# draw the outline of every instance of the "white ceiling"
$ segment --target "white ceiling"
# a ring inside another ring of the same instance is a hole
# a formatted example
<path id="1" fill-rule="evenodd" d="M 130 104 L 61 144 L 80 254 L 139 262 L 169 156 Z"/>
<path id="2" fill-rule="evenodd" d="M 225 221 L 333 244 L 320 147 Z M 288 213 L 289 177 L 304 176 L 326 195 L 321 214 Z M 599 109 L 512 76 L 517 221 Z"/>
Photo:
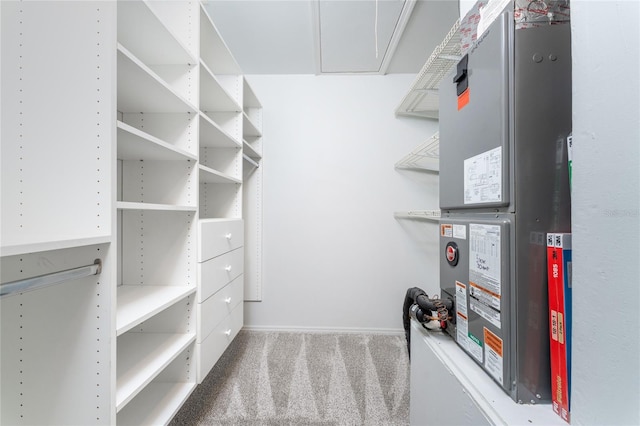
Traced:
<path id="1" fill-rule="evenodd" d="M 212 0 L 206 6 L 214 22 L 245 74 L 317 74 L 340 73 L 417 73 L 433 50 L 437 46 L 459 16 L 458 0 L 324 0 Z M 403 9 L 412 11 L 404 27 L 402 18 Z M 394 32 L 401 36 L 395 50 L 392 38 Z"/>

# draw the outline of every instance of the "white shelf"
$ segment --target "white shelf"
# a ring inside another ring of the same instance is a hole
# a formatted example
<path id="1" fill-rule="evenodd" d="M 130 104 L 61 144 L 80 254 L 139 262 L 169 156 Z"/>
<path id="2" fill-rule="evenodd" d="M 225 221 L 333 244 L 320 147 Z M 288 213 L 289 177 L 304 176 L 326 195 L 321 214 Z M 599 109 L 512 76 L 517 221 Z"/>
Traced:
<path id="1" fill-rule="evenodd" d="M 260 102 L 255 94 L 253 90 L 246 80 L 247 79 L 243 79 L 243 105 L 246 109 L 247 107 L 252 108 L 263 108 Z"/>
<path id="2" fill-rule="evenodd" d="M 63 239 L 58 239 L 54 241 L 30 243 L 15 245 L 4 246 L 0 247 L 0 256 L 4 257 L 7 256 L 20 255 L 47 251 L 64 249 L 110 243 L 112 238 L 109 234 L 104 236 L 85 238 Z"/>
<path id="3" fill-rule="evenodd" d="M 400 169 L 404 169 L 426 171 L 439 172 L 439 133 L 436 133 L 430 138 L 396 163 L 395 168 Z"/>
<path id="4" fill-rule="evenodd" d="M 196 340 L 195 333 L 184 334 L 168 333 L 130 333 L 122 334 L 117 341 L 117 374 L 116 411 L 119 411 L 130 401 L 185 349 Z"/>
<path id="5" fill-rule="evenodd" d="M 153 382 L 148 385 L 122 412 L 118 413 L 117 424 L 121 426 L 132 425 L 130 426 L 168 424 L 173 417 L 195 388 L 197 384 L 190 382 L 163 382 L 159 383 Z M 144 408 L 137 409 L 139 406 Z"/>
<path id="6" fill-rule="evenodd" d="M 441 216 L 440 210 L 412 210 L 408 211 L 402 211 L 394 212 L 394 217 L 401 219 L 411 219 L 424 220 L 438 222 Z"/>
<path id="7" fill-rule="evenodd" d="M 200 171 L 200 175 L 199 182 L 204 183 L 233 184 L 242 183 L 242 180 L 226 174 L 217 171 L 201 164 L 199 166 Z"/>
<path id="8" fill-rule="evenodd" d="M 212 72 L 216 75 L 230 74 L 239 76 L 242 72 L 238 64 L 224 41 L 218 31 L 205 8 L 203 3 L 201 9 L 200 36 L 200 57 L 207 65 Z"/>
<path id="9" fill-rule="evenodd" d="M 144 64 L 196 64 L 197 60 L 175 34 L 163 23 L 161 18 L 155 13 L 149 3 L 145 1 L 126 1 L 118 3 L 118 41 L 137 56 Z"/>
<path id="10" fill-rule="evenodd" d="M 258 137 L 262 136 L 262 134 L 260 130 L 254 123 L 247 114 L 246 112 L 243 112 L 243 135 L 246 136 L 251 136 Z"/>
<path id="11" fill-rule="evenodd" d="M 161 161 L 170 160 L 182 160 L 186 159 L 197 160 L 197 156 L 188 152 L 175 147 L 168 143 L 123 122 L 117 121 L 117 158 L 123 160 L 157 160 Z"/>
<path id="12" fill-rule="evenodd" d="M 436 48 L 427 60 L 420 72 L 402 101 L 396 109 L 396 115 L 416 116 L 427 118 L 438 118 L 439 114 L 439 102 L 438 89 L 442 78 L 458 63 L 462 56 L 461 47 L 460 20 L 458 19 L 444 39 Z"/>
<path id="13" fill-rule="evenodd" d="M 160 204 L 146 203 L 136 202 L 118 201 L 116 204 L 118 210 L 144 210 L 167 211 L 177 211 L 194 212 L 198 209 L 196 206 L 182 205 Z"/>
<path id="14" fill-rule="evenodd" d="M 237 148 L 242 145 L 225 131 L 207 115 L 200 113 L 200 146 L 203 147 L 230 148 Z"/>
<path id="15" fill-rule="evenodd" d="M 179 286 L 123 285 L 118 287 L 117 294 L 116 333 L 118 336 L 122 334 L 170 306 L 181 299 L 196 291 L 196 286 Z"/>
<path id="16" fill-rule="evenodd" d="M 117 89 L 117 107 L 119 111 L 137 113 L 145 112 L 150 113 L 195 113 L 198 109 L 173 89 L 151 69 L 120 44 L 118 44 L 117 66 L 118 70 Z"/>
<path id="17" fill-rule="evenodd" d="M 250 164 L 253 168 L 259 168 L 259 164 L 254 160 L 250 157 L 245 154 L 243 154 L 243 160 Z"/>
<path id="18" fill-rule="evenodd" d="M 249 157 L 255 160 L 260 160 L 262 157 L 262 155 L 250 145 L 247 141 L 243 141 L 243 152 Z"/>
<path id="19" fill-rule="evenodd" d="M 229 112 L 227 111 L 238 112 L 243 108 L 233 98 L 222 85 L 204 62 L 200 60 L 200 111 L 218 111 Z"/>

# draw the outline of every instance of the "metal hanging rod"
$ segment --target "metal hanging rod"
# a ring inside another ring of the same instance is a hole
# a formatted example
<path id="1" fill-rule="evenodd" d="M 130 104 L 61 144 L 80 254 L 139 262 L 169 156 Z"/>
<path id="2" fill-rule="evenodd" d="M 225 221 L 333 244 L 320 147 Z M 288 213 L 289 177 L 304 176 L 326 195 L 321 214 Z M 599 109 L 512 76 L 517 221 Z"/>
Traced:
<path id="1" fill-rule="evenodd" d="M 101 259 L 95 259 L 94 264 L 47 274 L 25 279 L 0 284 L 0 297 L 4 297 L 53 285 L 60 283 L 100 274 L 101 273 L 102 263 Z"/>

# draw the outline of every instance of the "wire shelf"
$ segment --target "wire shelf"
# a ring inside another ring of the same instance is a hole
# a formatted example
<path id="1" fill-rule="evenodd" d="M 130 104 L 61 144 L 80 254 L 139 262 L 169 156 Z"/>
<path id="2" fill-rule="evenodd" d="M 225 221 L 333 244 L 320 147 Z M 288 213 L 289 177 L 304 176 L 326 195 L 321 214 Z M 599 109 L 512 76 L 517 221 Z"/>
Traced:
<path id="1" fill-rule="evenodd" d="M 395 169 L 403 169 L 439 172 L 439 134 L 437 131 L 435 134 L 404 157 L 395 164 Z"/>
<path id="2" fill-rule="evenodd" d="M 394 212 L 394 217 L 401 219 L 415 219 L 431 221 L 438 222 L 441 216 L 441 210 L 411 210 L 409 211 L 402 211 Z"/>
<path id="3" fill-rule="evenodd" d="M 396 115 L 401 115 L 416 116 L 428 118 L 438 118 L 439 105 L 438 88 L 443 77 L 458 63 L 462 56 L 461 49 L 460 19 L 458 19 L 443 40 L 440 45 L 436 47 L 417 76 L 407 94 L 396 109 Z"/>

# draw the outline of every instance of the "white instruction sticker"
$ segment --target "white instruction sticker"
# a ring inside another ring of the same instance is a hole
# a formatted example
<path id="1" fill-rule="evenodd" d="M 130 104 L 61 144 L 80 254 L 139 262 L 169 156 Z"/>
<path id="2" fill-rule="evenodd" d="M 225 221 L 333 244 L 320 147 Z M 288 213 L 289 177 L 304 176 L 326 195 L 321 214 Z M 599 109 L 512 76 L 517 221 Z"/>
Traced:
<path id="1" fill-rule="evenodd" d="M 500 226 L 496 225 L 470 224 L 469 263 L 470 280 L 498 296 L 501 294 L 501 230 Z"/>
<path id="2" fill-rule="evenodd" d="M 465 160 L 464 161 L 464 204 L 490 203 L 502 201 L 502 146 L 491 150 Z"/>
<path id="3" fill-rule="evenodd" d="M 453 237 L 456 238 L 462 239 L 466 239 L 466 225 L 453 225 Z"/>
<path id="4" fill-rule="evenodd" d="M 501 328 L 500 316 L 501 308 L 501 228 L 497 225 L 469 224 L 469 306 L 471 310 L 477 313 L 497 327 Z"/>
<path id="5" fill-rule="evenodd" d="M 503 384 L 503 342 L 500 338 L 485 327 L 484 330 L 484 336 L 485 360 L 484 365 L 486 369 L 499 383 Z"/>

